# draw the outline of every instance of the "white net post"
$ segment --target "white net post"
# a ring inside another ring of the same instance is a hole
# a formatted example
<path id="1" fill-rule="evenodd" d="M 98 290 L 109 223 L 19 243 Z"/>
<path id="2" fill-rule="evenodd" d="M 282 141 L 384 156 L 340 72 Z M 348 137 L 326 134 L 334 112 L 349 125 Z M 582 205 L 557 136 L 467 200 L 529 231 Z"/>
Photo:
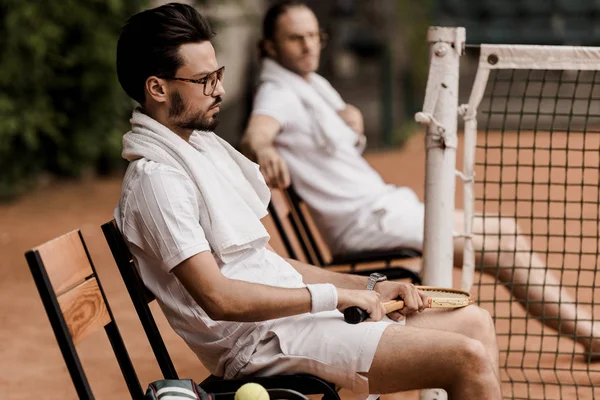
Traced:
<path id="1" fill-rule="evenodd" d="M 465 28 L 430 27 L 428 33 L 428 41 L 430 48 L 430 67 L 423 109 L 423 111 L 415 115 L 417 122 L 427 125 L 426 142 L 425 213 L 423 255 L 423 284 L 432 286 L 452 287 L 455 180 L 457 135 L 458 86 L 459 78 L 459 60 L 464 49 Z"/>
<path id="2" fill-rule="evenodd" d="M 460 111 L 465 122 L 464 129 L 464 148 L 463 171 L 461 175 L 464 186 L 463 188 L 464 192 L 463 204 L 464 210 L 464 238 L 463 261 L 461 289 L 465 291 L 470 291 L 472 286 L 475 268 L 475 253 L 473 243 L 473 233 L 472 226 L 474 214 L 474 205 L 475 199 L 474 195 L 475 181 L 474 169 L 475 167 L 475 153 L 477 141 L 477 109 L 483 97 L 489 75 L 489 69 L 478 68 L 468 105 L 461 107 Z"/>
<path id="3" fill-rule="evenodd" d="M 429 27 L 427 38 L 430 49 L 430 65 L 423 110 L 415 115 L 416 121 L 427 126 L 426 143 L 425 213 L 423 255 L 423 284 L 431 286 L 452 287 L 452 278 L 454 239 L 455 179 L 456 163 L 459 68 L 460 56 L 464 53 L 465 28 Z M 420 392 L 420 400 L 443 400 L 448 397 L 442 389 L 432 389 Z"/>

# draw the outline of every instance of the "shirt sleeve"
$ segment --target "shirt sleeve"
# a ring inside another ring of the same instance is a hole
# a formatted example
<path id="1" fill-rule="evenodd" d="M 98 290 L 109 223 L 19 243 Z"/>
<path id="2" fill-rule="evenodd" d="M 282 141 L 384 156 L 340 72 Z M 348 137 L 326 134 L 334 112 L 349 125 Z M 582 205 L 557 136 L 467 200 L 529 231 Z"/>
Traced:
<path id="1" fill-rule="evenodd" d="M 190 179 L 176 170 L 165 166 L 160 166 L 151 170 L 145 169 L 132 187 L 125 207 L 123 211 L 123 232 L 126 238 L 145 252 L 160 261 L 165 272 L 170 272 L 173 268 L 192 256 L 201 252 L 210 250 L 210 246 L 205 236 L 204 231 L 199 222 L 199 206 L 197 193 Z"/>
<path id="2" fill-rule="evenodd" d="M 252 115 L 265 115 L 273 118 L 278 121 L 282 127 L 286 127 L 291 121 L 293 117 L 291 114 L 296 110 L 298 101 L 295 96 L 291 91 L 270 82 L 264 82 L 259 88 L 255 96 L 253 106 Z"/>

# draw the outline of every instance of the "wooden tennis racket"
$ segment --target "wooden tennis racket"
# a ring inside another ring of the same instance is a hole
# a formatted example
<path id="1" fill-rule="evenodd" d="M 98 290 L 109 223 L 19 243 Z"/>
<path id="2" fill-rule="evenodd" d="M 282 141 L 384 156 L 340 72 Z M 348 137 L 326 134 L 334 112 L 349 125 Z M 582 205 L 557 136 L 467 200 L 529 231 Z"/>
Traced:
<path id="1" fill-rule="evenodd" d="M 417 286 L 415 287 L 425 293 L 428 297 L 426 308 L 457 308 L 464 307 L 473 303 L 470 293 L 459 290 L 444 288 L 424 286 Z M 357 307 L 350 307 L 344 310 L 344 317 L 345 321 L 351 324 L 357 324 L 369 318 L 369 314 L 364 310 Z M 387 314 L 404 308 L 404 300 L 396 300 L 385 302 L 383 304 Z"/>

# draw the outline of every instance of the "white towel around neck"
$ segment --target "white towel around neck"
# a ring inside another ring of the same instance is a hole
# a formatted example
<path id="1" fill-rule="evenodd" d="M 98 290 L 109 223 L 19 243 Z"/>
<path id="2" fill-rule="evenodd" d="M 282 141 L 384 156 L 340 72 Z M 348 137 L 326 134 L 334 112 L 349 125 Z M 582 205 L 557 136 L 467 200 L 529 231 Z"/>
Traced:
<path id="1" fill-rule="evenodd" d="M 360 135 L 349 127 L 342 118 L 338 115 L 337 110 L 344 108 L 345 104 L 339 95 L 323 77 L 315 73 L 310 73 L 308 81 L 297 74 L 283 67 L 275 61 L 269 58 L 263 58 L 260 78 L 260 82 L 272 82 L 295 93 L 301 101 L 311 117 L 314 130 L 314 139 L 317 145 L 329 153 L 333 153 L 342 146 L 346 148 L 356 149 L 360 154 L 364 149 L 366 143 L 364 135 Z"/>
<path id="2" fill-rule="evenodd" d="M 270 192 L 256 164 L 246 158 L 225 141 L 212 132 L 204 131 L 193 131 L 189 143 L 166 127 L 136 108 L 131 118 L 132 130 L 124 135 L 122 156 L 129 162 L 142 158 L 173 167 L 187 175 L 197 187 L 206 207 L 200 209 L 200 222 L 213 252 L 225 263 L 233 262 L 249 249 L 262 247 L 269 241 L 269 235 L 260 221 L 267 213 L 266 209 L 270 199 Z"/>

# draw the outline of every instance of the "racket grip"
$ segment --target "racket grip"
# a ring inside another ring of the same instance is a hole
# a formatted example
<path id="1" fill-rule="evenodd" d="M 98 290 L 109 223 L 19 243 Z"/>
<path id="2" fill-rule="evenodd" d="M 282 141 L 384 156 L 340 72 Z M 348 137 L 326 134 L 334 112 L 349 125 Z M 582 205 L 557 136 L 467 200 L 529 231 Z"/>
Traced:
<path id="1" fill-rule="evenodd" d="M 364 321 L 369 318 L 369 314 L 364 310 L 356 306 L 345 308 L 344 313 L 344 318 L 347 323 L 353 324 L 357 324 Z"/>
<path id="2" fill-rule="evenodd" d="M 356 306 L 345 308 L 344 313 L 344 318 L 347 323 L 353 324 L 357 324 L 366 320 L 370 316 L 368 312 Z M 404 301 L 400 300 L 396 300 L 394 301 L 390 301 L 383 303 L 383 305 L 386 311 L 386 314 L 395 311 L 402 309 L 404 306 Z"/>

